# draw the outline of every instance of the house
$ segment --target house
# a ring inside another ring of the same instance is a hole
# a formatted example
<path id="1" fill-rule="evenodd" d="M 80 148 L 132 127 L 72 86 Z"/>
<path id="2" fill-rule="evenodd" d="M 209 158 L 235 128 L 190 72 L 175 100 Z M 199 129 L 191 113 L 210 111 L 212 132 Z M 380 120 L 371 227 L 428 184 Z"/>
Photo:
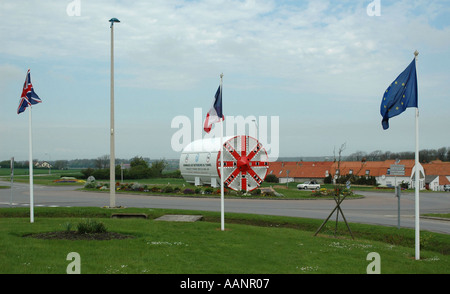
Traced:
<path id="1" fill-rule="evenodd" d="M 425 181 L 426 188 L 435 191 L 444 191 L 444 185 L 450 185 L 450 162 L 443 162 L 440 160 L 436 160 L 429 163 L 424 164 L 425 173 L 428 175 Z"/>
<path id="2" fill-rule="evenodd" d="M 397 164 L 400 165 L 404 166 L 404 175 L 394 175 L 390 173 L 391 165 L 396 164 L 394 159 L 384 161 L 346 161 L 334 162 L 330 161 L 318 162 L 269 162 L 268 174 L 273 174 L 278 177 L 280 183 L 293 182 L 303 182 L 309 180 L 315 180 L 323 184 L 325 177 L 330 175 L 333 177 L 340 175 L 352 174 L 356 176 L 371 176 L 375 177 L 378 184 L 382 186 L 394 186 L 402 183 L 407 183 L 410 188 L 414 188 L 415 180 L 415 160 L 400 160 Z M 425 189 L 425 172 L 423 167 L 420 163 L 418 167 L 419 173 L 419 184 L 420 189 Z"/>
<path id="3" fill-rule="evenodd" d="M 52 167 L 51 164 L 45 161 L 41 161 L 43 162 L 36 162 L 34 166 L 37 168 L 50 168 Z"/>
<path id="4" fill-rule="evenodd" d="M 416 168 L 414 159 L 408 159 L 406 160 L 401 160 L 397 162 L 397 164 L 395 160 L 388 160 L 380 162 L 380 168 L 376 177 L 377 183 L 381 186 L 395 186 L 401 183 L 408 183 L 408 188 L 413 189 L 415 186 L 415 172 Z M 419 163 L 418 169 L 419 171 L 419 190 L 425 189 L 425 172 L 423 166 Z M 392 165 L 396 165 L 395 164 L 404 166 L 404 175 L 399 175 L 391 174 L 390 170 Z"/>
<path id="5" fill-rule="evenodd" d="M 303 182 L 309 180 L 316 180 L 320 183 L 323 183 L 325 177 L 327 177 L 331 171 L 332 162 L 324 161 L 326 162 L 308 162 L 301 161 L 297 162 L 270 162 L 269 165 L 268 174 L 272 174 L 278 177 L 280 183 L 293 182 Z"/>
<path id="6" fill-rule="evenodd" d="M 435 175 L 427 175 L 425 178 L 425 187 L 427 190 L 438 191 L 439 187 L 439 176 Z"/>

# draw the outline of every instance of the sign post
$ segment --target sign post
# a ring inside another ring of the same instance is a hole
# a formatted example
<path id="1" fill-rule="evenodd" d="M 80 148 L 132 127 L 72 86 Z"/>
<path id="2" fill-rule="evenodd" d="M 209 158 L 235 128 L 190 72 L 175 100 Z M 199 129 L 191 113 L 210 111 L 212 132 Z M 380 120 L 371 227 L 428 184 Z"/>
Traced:
<path id="1" fill-rule="evenodd" d="M 400 229 L 400 200 L 401 190 L 401 186 L 399 185 L 395 187 L 396 195 L 396 196 L 398 199 L 398 229 Z"/>
<path id="2" fill-rule="evenodd" d="M 405 165 L 393 164 L 391 165 L 390 166 L 390 175 L 397 176 L 404 176 L 405 174 Z"/>
<path id="3" fill-rule="evenodd" d="M 390 175 L 395 176 L 404 176 L 405 174 L 405 165 L 393 164 L 391 165 L 390 166 Z M 396 184 L 398 183 L 396 181 L 395 179 L 395 196 L 398 197 L 398 229 L 400 229 L 400 202 L 401 186 Z"/>
<path id="4" fill-rule="evenodd" d="M 12 189 L 13 191 L 13 186 L 14 170 L 14 157 L 11 157 L 10 165 L 11 169 L 11 177 L 10 181 L 11 179 L 10 196 L 10 207 L 12 207 L 12 202 L 13 194 Z"/>

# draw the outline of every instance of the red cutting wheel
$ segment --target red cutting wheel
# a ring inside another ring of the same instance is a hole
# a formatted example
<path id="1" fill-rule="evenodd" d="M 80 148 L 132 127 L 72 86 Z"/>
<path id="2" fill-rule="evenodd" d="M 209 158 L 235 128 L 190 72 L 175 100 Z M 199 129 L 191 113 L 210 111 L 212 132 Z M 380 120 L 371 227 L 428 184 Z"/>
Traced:
<path id="1" fill-rule="evenodd" d="M 259 187 L 265 179 L 268 169 L 268 156 L 266 151 L 261 144 L 253 137 L 241 135 L 243 136 L 236 136 L 228 140 L 224 144 L 224 152 L 223 156 L 224 164 L 224 186 L 237 191 L 251 191 Z M 217 171 L 220 178 L 220 150 L 217 159 Z"/>

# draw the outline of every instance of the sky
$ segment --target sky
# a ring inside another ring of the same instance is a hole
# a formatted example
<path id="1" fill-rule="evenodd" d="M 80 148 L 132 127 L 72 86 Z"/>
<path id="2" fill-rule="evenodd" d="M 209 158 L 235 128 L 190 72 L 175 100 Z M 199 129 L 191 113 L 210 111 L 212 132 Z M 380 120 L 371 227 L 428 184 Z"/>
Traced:
<path id="1" fill-rule="evenodd" d="M 450 3 L 446 1 L 408 0 L 298 1 L 252 0 L 189 0 L 116 1 L 88 0 L 58 1 L 0 0 L 0 160 L 27 160 L 29 151 L 29 109 L 18 115 L 17 110 L 27 70 L 30 69 L 34 89 L 43 102 L 32 107 L 32 146 L 34 160 L 52 160 L 94 158 L 110 154 L 110 113 L 111 31 L 109 20 L 114 17 L 121 21 L 114 25 L 114 66 L 115 150 L 116 158 L 146 157 L 152 159 L 178 159 L 181 154 L 180 147 L 205 134 L 202 123 L 212 104 L 223 72 L 223 110 L 226 122 L 243 120 L 247 122 L 246 135 L 266 135 L 266 140 L 261 139 L 273 161 L 278 157 L 329 156 L 345 142 L 344 156 L 359 151 L 371 152 L 377 150 L 396 152 L 415 150 L 415 108 L 410 108 L 400 115 L 389 120 L 391 128 L 383 130 L 381 124 L 380 105 L 384 90 L 413 61 L 415 49 L 419 52 L 417 63 L 419 114 L 419 149 L 436 149 L 450 146 Z M 225 134 L 233 134 L 233 129 L 225 124 Z"/>

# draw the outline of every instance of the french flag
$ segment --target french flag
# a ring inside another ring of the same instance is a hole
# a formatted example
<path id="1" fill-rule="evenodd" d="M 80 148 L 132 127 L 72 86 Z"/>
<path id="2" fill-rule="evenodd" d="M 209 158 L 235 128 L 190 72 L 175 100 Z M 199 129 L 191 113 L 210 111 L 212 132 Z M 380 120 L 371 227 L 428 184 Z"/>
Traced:
<path id="1" fill-rule="evenodd" d="M 211 108 L 207 114 L 204 124 L 204 128 L 205 132 L 209 133 L 211 131 L 212 125 L 213 124 L 221 121 L 225 119 L 224 118 L 222 111 L 222 89 L 220 85 L 215 95 L 215 99 L 213 104 Z"/>

